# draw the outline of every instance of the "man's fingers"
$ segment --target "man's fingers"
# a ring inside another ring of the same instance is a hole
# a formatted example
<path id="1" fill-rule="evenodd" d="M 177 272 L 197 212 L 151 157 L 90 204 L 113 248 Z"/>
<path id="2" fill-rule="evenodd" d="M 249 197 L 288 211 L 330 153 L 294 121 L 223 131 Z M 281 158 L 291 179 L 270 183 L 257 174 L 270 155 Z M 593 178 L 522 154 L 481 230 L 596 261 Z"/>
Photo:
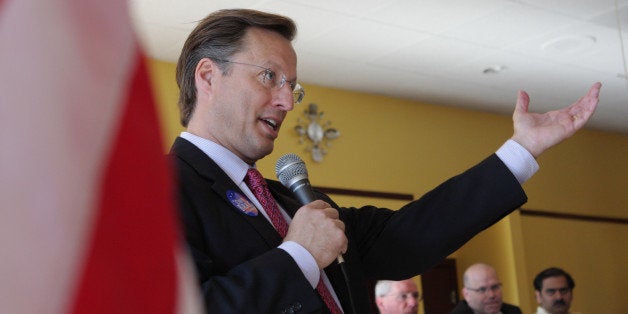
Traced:
<path id="1" fill-rule="evenodd" d="M 596 82 L 590 89 L 586 95 L 582 97 L 576 102 L 570 106 L 567 110 L 571 117 L 572 121 L 582 121 L 586 122 L 594 112 L 597 106 L 599 99 L 599 95 L 601 86 L 601 82 Z"/>
<path id="2" fill-rule="evenodd" d="M 338 219 L 339 217 L 339 213 L 336 209 L 329 207 L 328 207 L 324 209 L 325 215 L 330 218 L 334 219 Z"/>
<path id="3" fill-rule="evenodd" d="M 590 89 L 588 95 L 587 93 L 588 100 L 587 98 L 588 103 L 587 103 L 585 108 L 585 112 L 588 116 L 592 115 L 596 108 L 599 101 L 599 96 L 602 84 L 600 82 L 596 82 Z"/>
<path id="4" fill-rule="evenodd" d="M 516 103 L 515 112 L 521 114 L 526 113 L 528 112 L 529 102 L 530 101 L 529 96 L 525 91 L 521 90 L 518 93 L 517 101 Z"/>
<path id="5" fill-rule="evenodd" d="M 588 95 L 591 97 L 598 98 L 599 96 L 600 90 L 602 85 L 601 82 L 596 82 L 590 89 Z"/>
<path id="6" fill-rule="evenodd" d="M 338 228 L 344 232 L 345 228 L 345 223 L 338 219 L 335 219 L 334 222 L 337 228 Z"/>
<path id="7" fill-rule="evenodd" d="M 307 207 L 315 209 L 323 209 L 331 207 L 328 203 L 322 200 L 316 200 L 308 204 L 306 204 L 302 207 Z"/>

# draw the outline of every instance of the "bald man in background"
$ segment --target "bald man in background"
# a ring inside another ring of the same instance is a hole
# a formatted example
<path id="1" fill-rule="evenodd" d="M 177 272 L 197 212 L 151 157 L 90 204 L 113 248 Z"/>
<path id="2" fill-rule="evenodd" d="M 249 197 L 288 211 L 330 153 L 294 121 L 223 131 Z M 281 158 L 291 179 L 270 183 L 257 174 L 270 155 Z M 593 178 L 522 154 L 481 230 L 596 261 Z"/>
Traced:
<path id="1" fill-rule="evenodd" d="M 463 278 L 463 286 L 462 293 L 465 300 L 460 301 L 450 314 L 522 314 L 521 310 L 516 306 L 502 302 L 502 284 L 499 279 L 495 270 L 492 266 L 481 263 L 471 265 L 464 273 Z"/>

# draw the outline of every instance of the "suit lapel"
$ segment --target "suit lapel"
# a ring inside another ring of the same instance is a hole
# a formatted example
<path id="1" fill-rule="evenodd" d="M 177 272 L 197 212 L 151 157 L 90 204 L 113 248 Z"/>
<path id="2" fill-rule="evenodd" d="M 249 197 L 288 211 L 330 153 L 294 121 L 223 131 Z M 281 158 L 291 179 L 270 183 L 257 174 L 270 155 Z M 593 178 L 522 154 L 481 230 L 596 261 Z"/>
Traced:
<path id="1" fill-rule="evenodd" d="M 213 191 L 219 195 L 228 206 L 229 210 L 233 210 L 239 213 L 239 216 L 250 224 L 271 247 L 275 247 L 279 245 L 282 240 L 278 233 L 266 218 L 260 213 L 256 216 L 249 216 L 233 204 L 227 195 L 228 191 L 234 191 L 245 197 L 243 192 L 240 189 L 216 163 L 197 147 L 188 141 L 182 138 L 177 138 L 174 143 L 171 150 L 171 154 L 183 160 L 199 173 L 200 176 L 206 179 L 208 185 Z"/>

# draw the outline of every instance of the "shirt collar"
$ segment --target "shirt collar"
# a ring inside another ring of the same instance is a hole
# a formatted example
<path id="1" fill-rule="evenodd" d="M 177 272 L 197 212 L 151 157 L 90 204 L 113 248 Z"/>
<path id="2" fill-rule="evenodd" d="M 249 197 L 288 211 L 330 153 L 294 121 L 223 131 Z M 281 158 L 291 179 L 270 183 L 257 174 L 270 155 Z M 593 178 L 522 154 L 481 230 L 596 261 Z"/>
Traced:
<path id="1" fill-rule="evenodd" d="M 180 134 L 180 137 L 184 138 L 203 151 L 208 156 L 217 163 L 220 168 L 238 185 L 243 181 L 248 170 L 251 166 L 245 162 L 232 152 L 226 148 L 212 141 L 185 131 Z"/>

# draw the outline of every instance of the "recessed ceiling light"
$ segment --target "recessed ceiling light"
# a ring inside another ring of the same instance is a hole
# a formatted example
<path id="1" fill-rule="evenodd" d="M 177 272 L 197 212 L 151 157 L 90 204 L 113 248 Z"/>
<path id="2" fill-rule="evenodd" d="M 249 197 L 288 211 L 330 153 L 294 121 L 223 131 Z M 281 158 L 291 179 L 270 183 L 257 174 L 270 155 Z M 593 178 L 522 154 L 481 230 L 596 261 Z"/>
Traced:
<path id="1" fill-rule="evenodd" d="M 541 45 L 541 49 L 549 53 L 556 54 L 570 54 L 579 53 L 587 50 L 591 47 L 596 43 L 596 39 L 594 36 L 582 35 L 570 35 L 568 36 L 563 36 L 552 39 Z"/>

